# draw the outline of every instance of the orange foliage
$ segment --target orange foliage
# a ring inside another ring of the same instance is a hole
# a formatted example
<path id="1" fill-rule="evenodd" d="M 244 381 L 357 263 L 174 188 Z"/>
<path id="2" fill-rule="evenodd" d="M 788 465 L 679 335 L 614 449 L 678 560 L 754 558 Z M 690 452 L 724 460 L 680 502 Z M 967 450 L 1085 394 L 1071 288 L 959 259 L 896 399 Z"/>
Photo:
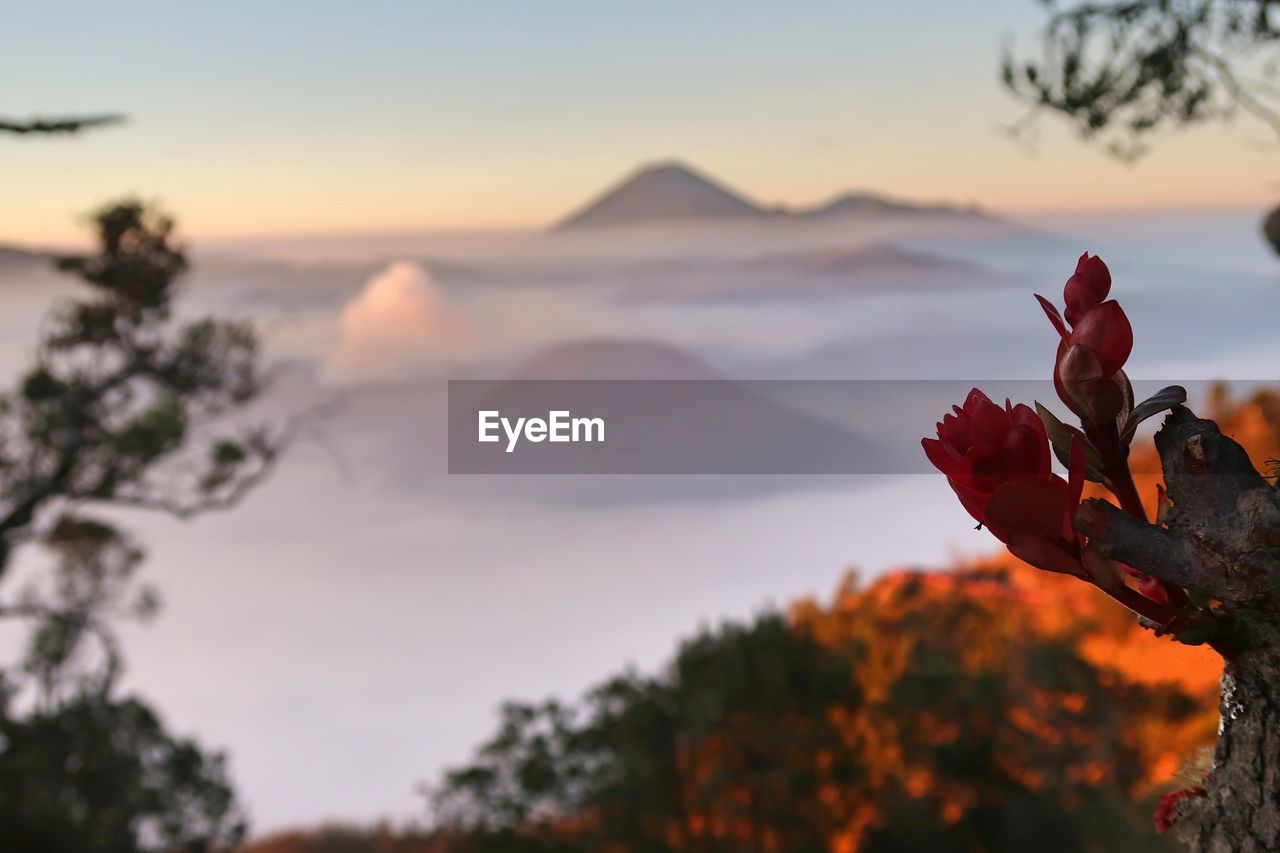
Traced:
<path id="1" fill-rule="evenodd" d="M 333 824 L 309 830 L 293 830 L 276 833 L 248 843 L 239 849 L 238 853 L 444 853 L 452 849 L 446 836 L 410 831 L 398 831 L 386 826 L 377 826 L 365 829 Z"/>
<path id="2" fill-rule="evenodd" d="M 993 794 L 961 778 L 942 779 L 928 763 L 929 751 L 910 749 L 913 744 L 939 745 L 975 735 L 995 737 L 1009 747 L 996 749 L 1003 772 L 1030 791 L 1042 789 L 1051 771 L 1080 786 L 1094 786 L 1106 780 L 1120 783 L 1137 799 L 1168 783 L 1186 758 L 1214 740 L 1221 659 L 1208 648 L 1183 646 L 1138 627 L 1132 615 L 1080 580 L 1030 568 L 1006 554 L 941 572 L 895 571 L 860 589 L 855 575 L 849 574 L 829 606 L 803 600 L 792 607 L 795 626 L 831 648 L 866 642 L 869 653 L 853 674 L 861 688 L 865 703 L 831 709 L 830 717 L 846 734 L 844 741 L 868 776 L 856 791 L 824 790 L 827 807 L 847 810 L 837 849 L 857 850 L 863 833 L 884 810 L 867 798 L 899 784 L 911 798 L 935 803 L 936 813 L 947 824 L 959 820 L 968 808 Z M 1194 696 L 1203 712 L 1180 716 L 1165 714 L 1161 708 L 1134 708 L 1107 733 L 1087 724 L 1088 698 L 1078 691 L 1035 683 L 1017 650 L 1054 640 L 1063 642 L 1100 671 L 1107 686 L 1168 684 Z M 998 671 L 1006 681 L 1004 696 L 1015 697 L 1002 720 L 954 717 L 946 710 L 894 707 L 900 681 L 920 665 L 919 646 L 941 639 L 953 644 L 949 662 L 975 678 Z M 1041 743 L 1068 764 L 1062 768 L 1026 750 L 1029 743 Z M 1135 768 L 1115 767 L 1116 743 L 1139 756 Z M 1078 793 L 1068 788 L 1062 795 L 1067 807 Z"/>

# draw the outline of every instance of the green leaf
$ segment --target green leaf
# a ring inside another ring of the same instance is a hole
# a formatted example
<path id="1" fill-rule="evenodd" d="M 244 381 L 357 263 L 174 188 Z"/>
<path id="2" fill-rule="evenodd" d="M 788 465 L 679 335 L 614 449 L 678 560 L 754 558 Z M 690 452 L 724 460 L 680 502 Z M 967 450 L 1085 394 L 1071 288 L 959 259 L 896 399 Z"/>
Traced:
<path id="1" fill-rule="evenodd" d="M 1147 399 L 1135 406 L 1123 425 L 1121 432 L 1122 441 L 1127 442 L 1131 440 L 1136 431 L 1137 426 L 1143 421 L 1167 409 L 1172 409 L 1184 403 L 1187 398 L 1187 392 L 1182 386 L 1172 385 L 1162 389 Z"/>
<path id="2" fill-rule="evenodd" d="M 1064 423 L 1040 403 L 1035 402 L 1036 410 L 1044 425 L 1056 457 L 1064 467 L 1070 468 L 1070 452 L 1073 437 L 1079 440 L 1086 453 L 1086 479 L 1099 483 L 1105 483 L 1101 470 L 1104 468 L 1100 454 L 1087 439 L 1082 431 Z"/>
<path id="3" fill-rule="evenodd" d="M 1079 383 L 1079 392 L 1095 422 L 1102 423 L 1118 420 L 1125 407 L 1125 394 L 1120 384 L 1109 378 L 1085 380 Z"/>
<path id="4" fill-rule="evenodd" d="M 34 403 L 48 400 L 57 397 L 65 392 L 67 385 L 43 367 L 38 367 L 25 377 L 22 384 L 22 394 L 29 401 Z"/>
<path id="5" fill-rule="evenodd" d="M 1198 590 L 1188 588 L 1186 591 L 1189 601 L 1198 608 L 1203 609 L 1209 609 L 1212 602 L 1211 597 L 1205 593 Z"/>
<path id="6" fill-rule="evenodd" d="M 1122 407 L 1116 418 L 1118 428 L 1123 428 L 1135 406 L 1135 399 L 1132 384 L 1123 370 L 1118 370 L 1112 379 L 1120 389 L 1122 398 Z"/>
<path id="7" fill-rule="evenodd" d="M 238 465 L 247 459 L 248 454 L 240 444 L 234 441 L 224 439 L 216 442 L 211 449 L 212 462 L 215 466 L 222 467 Z"/>

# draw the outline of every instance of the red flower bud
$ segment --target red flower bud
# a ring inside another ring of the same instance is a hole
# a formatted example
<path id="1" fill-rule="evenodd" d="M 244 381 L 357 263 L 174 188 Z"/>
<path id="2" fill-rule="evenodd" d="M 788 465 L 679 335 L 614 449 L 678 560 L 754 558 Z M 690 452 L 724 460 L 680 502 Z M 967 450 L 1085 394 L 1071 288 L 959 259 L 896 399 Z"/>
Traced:
<path id="1" fill-rule="evenodd" d="M 1123 310 L 1115 300 L 1109 300 L 1091 308 L 1078 319 L 1067 340 L 1067 347 L 1082 346 L 1089 350 L 1097 360 L 1103 377 L 1111 377 L 1121 369 L 1132 351 L 1133 335 L 1131 326 Z"/>
<path id="2" fill-rule="evenodd" d="M 1061 339 L 1055 373 L 1059 393 L 1065 403 L 1083 417 L 1108 408 L 1110 400 L 1093 400 L 1092 404 L 1082 399 L 1081 385 L 1092 380 L 1111 380 L 1122 368 L 1132 351 L 1133 335 L 1131 326 L 1122 308 L 1113 300 L 1104 301 L 1110 290 L 1111 278 L 1106 265 L 1096 256 L 1086 254 L 1081 256 L 1074 275 L 1068 280 L 1064 293 L 1067 302 L 1066 319 L 1042 295 L 1036 297 Z M 1103 392 L 1111 396 L 1109 388 L 1095 388 L 1089 396 L 1096 397 Z"/>
<path id="3" fill-rule="evenodd" d="M 1102 303 L 1109 293 L 1111 285 L 1111 275 L 1105 263 L 1098 256 L 1089 256 L 1087 252 L 1080 256 L 1075 272 L 1068 280 L 1064 288 L 1065 316 L 1068 323 L 1074 326 L 1088 310 Z"/>
<path id="4" fill-rule="evenodd" d="M 1175 600 L 1173 590 L 1167 585 L 1145 574 L 1139 574 L 1138 591 L 1145 597 L 1158 602 L 1167 604 L 1171 603 L 1176 604 L 1182 603 Z"/>
<path id="5" fill-rule="evenodd" d="M 1079 259 L 1075 274 L 1068 280 L 1064 292 L 1067 307 L 1064 318 L 1048 300 L 1037 295 L 1041 307 L 1061 338 L 1054 370 L 1055 387 L 1064 403 L 1088 424 L 1098 425 L 1113 421 L 1123 409 L 1131 393 L 1128 381 L 1120 372 L 1132 351 L 1133 332 L 1126 315 L 1117 302 L 1105 299 L 1111 288 L 1111 275 L 1101 259 L 1086 253 Z"/>
<path id="6" fill-rule="evenodd" d="M 1206 796 L 1207 792 L 1206 788 L 1200 784 L 1191 787 L 1166 794 L 1161 798 L 1154 815 L 1155 826 L 1158 833 L 1164 833 L 1179 819 L 1179 804 L 1188 799 Z"/>
<path id="7" fill-rule="evenodd" d="M 1055 386 L 1060 398 L 1075 413 L 1088 422 L 1102 422 L 1114 419 L 1124 404 L 1124 393 L 1116 379 L 1104 377 L 1102 367 L 1093 351 L 1084 345 L 1079 343 L 1060 347 L 1058 359 L 1054 369 Z"/>

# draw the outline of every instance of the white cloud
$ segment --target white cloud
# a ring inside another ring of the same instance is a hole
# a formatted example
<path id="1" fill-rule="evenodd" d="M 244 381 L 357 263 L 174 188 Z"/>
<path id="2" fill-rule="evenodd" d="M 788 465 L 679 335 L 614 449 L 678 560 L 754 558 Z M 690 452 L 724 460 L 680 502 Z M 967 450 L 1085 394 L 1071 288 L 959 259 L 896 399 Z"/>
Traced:
<path id="1" fill-rule="evenodd" d="M 463 357 L 471 350 L 472 334 L 468 322 L 447 300 L 425 269 L 414 263 L 401 261 L 393 263 L 369 280 L 358 295 L 345 306 L 340 316 L 338 342 L 326 365 L 325 372 L 328 377 L 341 380 L 394 378 L 408 374 L 421 367 Z"/>

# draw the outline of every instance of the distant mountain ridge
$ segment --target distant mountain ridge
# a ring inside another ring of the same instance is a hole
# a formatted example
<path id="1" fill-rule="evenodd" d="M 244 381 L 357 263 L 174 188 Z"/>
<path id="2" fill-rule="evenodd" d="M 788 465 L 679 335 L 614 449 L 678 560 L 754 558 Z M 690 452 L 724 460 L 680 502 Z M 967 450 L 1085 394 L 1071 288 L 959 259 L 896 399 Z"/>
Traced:
<path id="1" fill-rule="evenodd" d="M 52 257 L 50 253 L 30 250 L 7 244 L 0 244 L 0 265 L 9 265 L 24 264 L 49 261 Z"/>
<path id="2" fill-rule="evenodd" d="M 892 199 L 875 193 L 845 193 L 824 205 L 815 208 L 796 210 L 793 215 L 808 218 L 831 218 L 854 215 L 937 214 L 976 217 L 986 219 L 993 217 L 975 205 L 962 206 L 944 203 L 915 203 Z"/>
<path id="3" fill-rule="evenodd" d="M 555 225 L 556 230 L 686 220 L 758 219 L 773 218 L 804 219 L 833 219 L 848 216 L 895 216 L 938 215 L 989 220 L 993 217 L 976 207 L 945 204 L 921 204 L 891 199 L 875 193 L 842 193 L 829 202 L 815 207 L 794 209 L 762 206 L 695 169 L 680 162 L 668 161 L 643 167 Z"/>

